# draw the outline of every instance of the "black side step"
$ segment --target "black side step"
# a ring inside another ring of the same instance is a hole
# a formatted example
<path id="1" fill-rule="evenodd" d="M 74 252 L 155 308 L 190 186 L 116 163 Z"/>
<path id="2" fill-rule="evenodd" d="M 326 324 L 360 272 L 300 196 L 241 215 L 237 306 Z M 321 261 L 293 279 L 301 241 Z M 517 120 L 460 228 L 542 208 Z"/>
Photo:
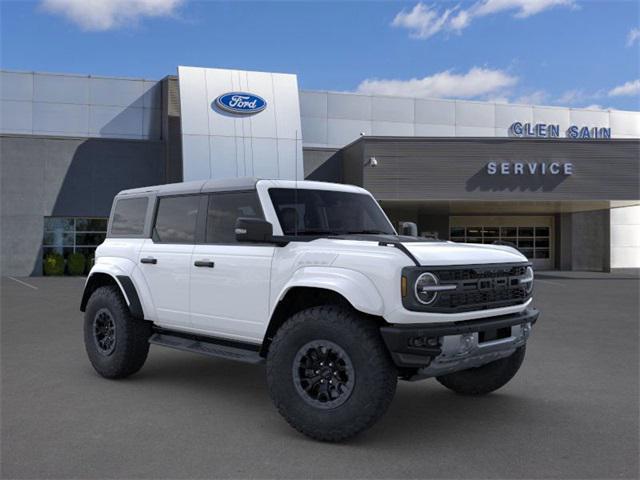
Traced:
<path id="1" fill-rule="evenodd" d="M 202 337 L 190 335 L 183 335 L 172 332 L 162 331 L 153 334 L 149 339 L 149 343 L 163 346 L 185 351 L 254 364 L 264 363 L 265 359 L 258 354 L 257 346 L 249 345 L 245 348 L 235 345 L 241 345 L 235 342 L 229 342 L 208 337 Z"/>

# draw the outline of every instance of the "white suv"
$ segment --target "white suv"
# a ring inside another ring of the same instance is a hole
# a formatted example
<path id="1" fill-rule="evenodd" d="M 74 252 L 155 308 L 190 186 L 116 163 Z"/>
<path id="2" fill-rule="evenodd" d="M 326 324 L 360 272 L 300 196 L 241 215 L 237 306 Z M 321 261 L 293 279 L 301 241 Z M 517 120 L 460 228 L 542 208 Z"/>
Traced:
<path id="1" fill-rule="evenodd" d="M 93 367 L 104 377 L 121 378 L 139 371 L 146 359 L 150 343 L 243 362 L 266 363 L 268 386 L 276 407 L 292 426 L 315 439 L 333 441 L 347 438 L 373 425 L 386 410 L 394 395 L 397 379 L 413 380 L 434 377 L 447 388 L 462 394 L 485 394 L 504 386 L 516 373 L 524 358 L 526 341 L 539 313 L 532 308 L 533 270 L 524 255 L 506 245 L 472 245 L 398 235 L 374 198 L 362 188 L 329 183 L 246 179 L 181 183 L 123 191 L 114 200 L 106 241 L 97 248 L 95 262 L 86 283 L 80 309 L 85 312 L 84 331 L 86 349 Z"/>

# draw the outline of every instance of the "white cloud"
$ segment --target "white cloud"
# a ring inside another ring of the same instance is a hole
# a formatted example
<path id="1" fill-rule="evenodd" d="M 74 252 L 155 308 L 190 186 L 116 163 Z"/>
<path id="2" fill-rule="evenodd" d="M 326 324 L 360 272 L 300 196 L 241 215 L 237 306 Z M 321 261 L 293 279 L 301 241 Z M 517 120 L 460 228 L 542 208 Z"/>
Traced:
<path id="1" fill-rule="evenodd" d="M 640 79 L 636 79 L 638 80 L 629 81 L 625 83 L 610 90 L 608 93 L 609 96 L 627 96 L 640 95 Z"/>
<path id="2" fill-rule="evenodd" d="M 424 39 L 432 36 L 442 31 L 460 32 L 471 24 L 472 19 L 509 11 L 514 11 L 514 16 L 518 18 L 525 18 L 558 6 L 577 8 L 575 0 L 479 0 L 468 8 L 464 9 L 459 5 L 444 10 L 433 6 L 429 7 L 421 2 L 417 3 L 410 11 L 403 9 L 397 14 L 391 24 L 392 26 L 408 29 L 411 37 Z"/>
<path id="3" fill-rule="evenodd" d="M 516 99 L 514 103 L 524 104 L 529 105 L 539 105 L 543 104 L 548 103 L 549 96 L 547 92 L 543 90 L 537 90 L 530 93 L 522 95 Z"/>
<path id="4" fill-rule="evenodd" d="M 184 0 L 42 0 L 41 5 L 44 11 L 63 16 L 84 30 L 95 31 L 103 31 L 135 23 L 144 17 L 162 17 L 173 16 Z"/>
<path id="5" fill-rule="evenodd" d="M 450 8 L 441 13 L 432 8 L 427 7 L 421 3 L 417 3 L 412 10 L 408 11 L 404 9 L 397 14 L 392 22 L 392 26 L 405 28 L 409 30 L 411 37 L 424 39 L 432 36 L 440 31 L 446 24 L 452 11 Z"/>
<path id="6" fill-rule="evenodd" d="M 630 47 L 634 45 L 634 43 L 640 39 L 640 28 L 634 28 L 629 31 L 629 32 L 627 36 L 627 46 Z"/>
<path id="7" fill-rule="evenodd" d="M 595 110 L 607 110 L 602 105 L 596 104 L 593 104 L 583 107 L 584 109 Z"/>
<path id="8" fill-rule="evenodd" d="M 445 71 L 421 78 L 415 78 L 407 80 L 387 79 L 367 79 L 360 83 L 357 89 L 358 93 L 427 98 L 471 98 L 490 95 L 497 95 L 500 91 L 513 86 L 517 83 L 518 79 L 500 70 L 495 70 L 484 68 L 474 67 L 464 74 L 457 74 L 450 71 Z"/>

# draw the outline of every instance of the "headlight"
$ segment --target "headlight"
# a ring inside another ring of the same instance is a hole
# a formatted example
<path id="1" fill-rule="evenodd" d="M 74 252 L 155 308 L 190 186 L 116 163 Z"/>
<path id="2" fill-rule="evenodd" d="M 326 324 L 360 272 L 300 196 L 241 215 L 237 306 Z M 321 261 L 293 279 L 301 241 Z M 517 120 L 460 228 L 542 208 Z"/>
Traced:
<path id="1" fill-rule="evenodd" d="M 428 272 L 424 272 L 417 279 L 414 287 L 416 299 L 421 303 L 425 305 L 428 305 L 434 302 L 437 297 L 437 286 L 439 282 L 437 277 L 433 274 Z"/>
<path id="2" fill-rule="evenodd" d="M 531 294 L 533 289 L 533 285 L 534 275 L 533 270 L 531 266 L 528 266 L 525 271 L 525 275 L 524 277 L 520 279 L 520 285 L 524 285 L 527 295 Z"/>

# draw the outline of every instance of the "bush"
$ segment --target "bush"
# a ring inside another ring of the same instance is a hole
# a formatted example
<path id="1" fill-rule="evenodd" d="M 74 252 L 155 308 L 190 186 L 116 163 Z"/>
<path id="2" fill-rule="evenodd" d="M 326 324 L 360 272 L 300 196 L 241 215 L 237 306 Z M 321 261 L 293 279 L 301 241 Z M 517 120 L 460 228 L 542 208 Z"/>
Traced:
<path id="1" fill-rule="evenodd" d="M 76 252 L 68 255 L 67 260 L 67 269 L 69 274 L 75 276 L 84 274 L 86 261 L 85 256 L 81 253 Z"/>
<path id="2" fill-rule="evenodd" d="M 95 258 L 92 254 L 92 256 L 88 257 L 86 262 L 85 273 L 85 274 L 89 274 L 90 271 L 93 266 L 94 266 L 95 262 Z"/>
<path id="3" fill-rule="evenodd" d="M 50 276 L 59 276 L 64 274 L 64 268 L 65 264 L 62 255 L 55 253 L 50 253 L 45 256 L 43 266 L 44 274 Z"/>

